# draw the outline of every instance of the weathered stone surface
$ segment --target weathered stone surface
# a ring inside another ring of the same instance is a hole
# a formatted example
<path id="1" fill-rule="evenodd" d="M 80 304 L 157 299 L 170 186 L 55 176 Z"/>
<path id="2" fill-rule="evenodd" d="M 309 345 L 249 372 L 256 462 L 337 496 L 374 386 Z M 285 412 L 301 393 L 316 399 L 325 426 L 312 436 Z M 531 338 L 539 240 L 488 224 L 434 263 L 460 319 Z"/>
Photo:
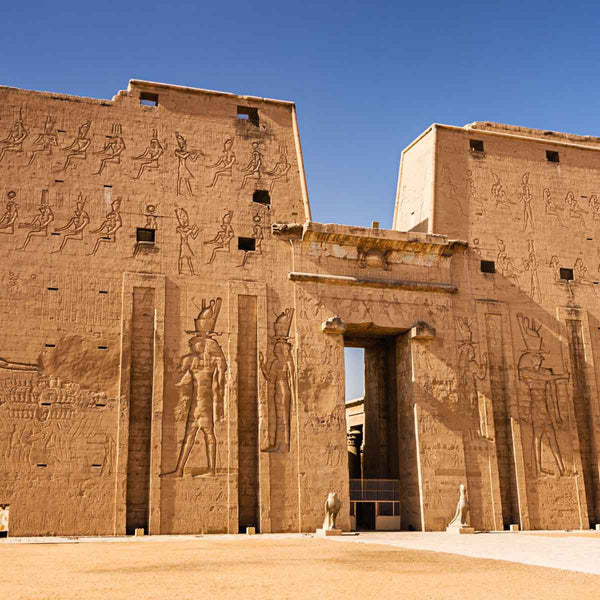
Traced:
<path id="1" fill-rule="evenodd" d="M 324 498 L 335 489 L 341 502 L 337 527 L 348 531 L 352 521 L 443 532 L 456 506 L 456 490 L 463 481 L 469 489 L 470 525 L 476 529 L 585 528 L 600 521 L 599 420 L 596 357 L 598 345 L 597 271 L 600 213 L 597 139 L 478 123 L 465 128 L 434 126 L 403 152 L 393 230 L 314 223 L 311 218 L 293 103 L 134 80 L 110 101 L 0 87 L 0 256 L 0 456 L 0 526 L 11 535 L 162 533 L 313 531 L 322 524 Z M 344 346 L 365 347 L 365 407 L 345 423 Z M 351 429 L 351 469 L 362 500 L 350 500 L 347 431 Z M 368 506 L 368 494 L 378 495 L 376 511 Z"/>

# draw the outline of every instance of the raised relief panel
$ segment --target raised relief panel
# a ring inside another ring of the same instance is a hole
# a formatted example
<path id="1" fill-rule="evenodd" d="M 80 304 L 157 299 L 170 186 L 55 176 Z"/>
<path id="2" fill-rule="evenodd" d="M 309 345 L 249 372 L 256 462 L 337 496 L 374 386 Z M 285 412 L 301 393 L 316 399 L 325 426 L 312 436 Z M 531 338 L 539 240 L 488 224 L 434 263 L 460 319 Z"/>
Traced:
<path id="1" fill-rule="evenodd" d="M 28 136 L 28 132 L 25 126 L 22 109 L 19 109 L 18 117 L 15 121 L 8 133 L 7 137 L 0 141 L 0 164 L 9 153 L 16 153 L 17 156 L 23 156 L 24 154 L 23 143 Z"/>

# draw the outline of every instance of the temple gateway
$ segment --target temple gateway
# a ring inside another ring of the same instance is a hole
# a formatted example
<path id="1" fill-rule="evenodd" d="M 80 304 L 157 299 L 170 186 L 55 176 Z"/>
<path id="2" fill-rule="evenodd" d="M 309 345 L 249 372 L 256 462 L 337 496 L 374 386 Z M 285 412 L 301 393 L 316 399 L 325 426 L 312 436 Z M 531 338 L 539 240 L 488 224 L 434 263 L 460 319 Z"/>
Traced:
<path id="1" fill-rule="evenodd" d="M 443 530 L 455 514 L 460 484 L 467 488 L 471 526 L 479 530 L 528 529 L 587 529 L 600 521 L 598 356 L 600 361 L 600 139 L 483 122 L 457 127 L 434 124 L 402 152 L 392 230 L 312 222 L 294 103 L 135 80 L 110 101 L 0 87 L 0 379 L 0 535 L 126 535 L 142 528 L 148 534 L 267 532 L 308 532 L 322 526 L 324 502 L 333 491 L 342 503 L 336 524 L 343 529 Z M 365 396 L 346 403 L 344 349 L 364 348 Z"/>

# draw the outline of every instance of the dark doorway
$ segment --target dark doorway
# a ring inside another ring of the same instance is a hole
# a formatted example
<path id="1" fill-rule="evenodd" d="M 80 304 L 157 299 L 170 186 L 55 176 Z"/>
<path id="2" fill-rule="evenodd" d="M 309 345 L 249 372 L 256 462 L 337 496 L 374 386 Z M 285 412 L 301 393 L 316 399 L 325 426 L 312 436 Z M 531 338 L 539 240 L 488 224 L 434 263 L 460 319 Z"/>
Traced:
<path id="1" fill-rule="evenodd" d="M 375 502 L 356 502 L 356 529 L 360 531 L 372 531 L 376 529 L 375 508 Z"/>

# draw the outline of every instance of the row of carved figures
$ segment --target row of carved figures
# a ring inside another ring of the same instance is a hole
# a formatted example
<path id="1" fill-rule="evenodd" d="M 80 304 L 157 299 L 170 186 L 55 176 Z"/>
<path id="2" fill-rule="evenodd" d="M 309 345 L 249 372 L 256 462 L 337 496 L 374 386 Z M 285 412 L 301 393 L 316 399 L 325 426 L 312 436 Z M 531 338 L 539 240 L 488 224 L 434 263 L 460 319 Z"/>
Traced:
<path id="1" fill-rule="evenodd" d="M 48 191 L 43 189 L 38 213 L 28 222 L 18 223 L 19 212 L 15 191 L 8 192 L 5 212 L 0 218 L 0 234 L 15 234 L 16 227 L 29 230 L 19 250 L 25 250 L 33 238 L 38 237 L 49 238 L 52 233 L 62 235 L 61 246 L 52 253 L 61 253 L 69 241 L 74 240 L 83 241 L 83 235 L 90 222 L 90 217 L 85 209 L 86 199 L 80 194 L 73 214 L 66 224 L 51 231 L 51 227 L 55 217 L 49 202 Z M 195 275 L 193 261 L 195 254 L 190 244 L 190 239 L 196 239 L 200 232 L 199 226 L 191 224 L 187 210 L 176 205 L 175 214 L 178 223 L 176 231 L 180 238 L 178 265 L 178 273 L 183 275 L 187 267 L 190 275 Z M 118 197 L 111 202 L 111 208 L 98 228 L 89 231 L 93 234 L 98 234 L 93 248 L 89 255 L 95 255 L 102 244 L 114 244 L 117 239 L 117 233 L 122 226 L 121 208 L 122 198 Z M 203 243 L 213 247 L 207 264 L 211 264 L 219 252 L 231 252 L 231 243 L 235 236 L 232 225 L 233 211 L 227 210 L 222 218 L 220 226 L 215 236 Z M 250 256 L 262 255 L 264 235 L 262 223 L 263 216 L 259 207 L 252 217 L 254 248 L 244 250 L 242 261 L 238 266 L 245 267 Z M 158 230 L 158 218 L 156 205 L 146 204 L 144 228 Z M 140 245 L 136 244 L 133 257 L 140 251 Z"/>
<path id="2" fill-rule="evenodd" d="M 97 170 L 92 174 L 100 175 L 111 165 L 121 165 L 121 160 L 126 157 L 126 146 L 123 136 L 123 129 L 121 123 L 114 123 L 102 149 L 91 151 L 92 141 L 90 130 L 93 123 L 88 120 L 81 124 L 76 135 L 69 145 L 60 147 L 59 134 L 53 116 L 47 116 L 42 129 L 32 142 L 28 161 L 25 167 L 31 167 L 40 156 L 52 156 L 55 149 L 60 149 L 65 155 L 64 163 L 60 171 L 64 171 L 88 159 L 89 154 L 97 155 L 99 160 Z M 239 168 L 241 179 L 240 189 L 244 188 L 246 184 L 261 181 L 265 175 L 269 177 L 271 192 L 276 182 L 287 181 L 291 168 L 285 144 L 279 144 L 279 155 L 273 167 L 269 169 L 265 168 L 260 142 L 254 140 L 251 144 L 251 157 L 247 164 Z M 177 160 L 177 194 L 194 196 L 191 181 L 195 177 L 190 169 L 190 163 L 194 163 L 204 154 L 200 150 L 189 147 L 187 139 L 180 132 L 175 132 L 175 141 L 174 156 Z M 133 179 L 138 180 L 146 173 L 159 171 L 168 144 L 159 138 L 158 130 L 154 129 L 151 137 L 144 151 L 129 158 L 139 164 Z M 224 141 L 222 153 L 215 159 L 206 162 L 205 167 L 212 170 L 212 181 L 205 187 L 212 188 L 222 179 L 233 179 L 234 174 L 233 170 L 237 160 L 234 150 L 234 138 L 229 138 Z M 0 140 L 0 163 L 11 154 L 22 156 L 28 152 L 24 146 L 29 134 L 20 110 L 19 116 L 4 139 Z"/>

